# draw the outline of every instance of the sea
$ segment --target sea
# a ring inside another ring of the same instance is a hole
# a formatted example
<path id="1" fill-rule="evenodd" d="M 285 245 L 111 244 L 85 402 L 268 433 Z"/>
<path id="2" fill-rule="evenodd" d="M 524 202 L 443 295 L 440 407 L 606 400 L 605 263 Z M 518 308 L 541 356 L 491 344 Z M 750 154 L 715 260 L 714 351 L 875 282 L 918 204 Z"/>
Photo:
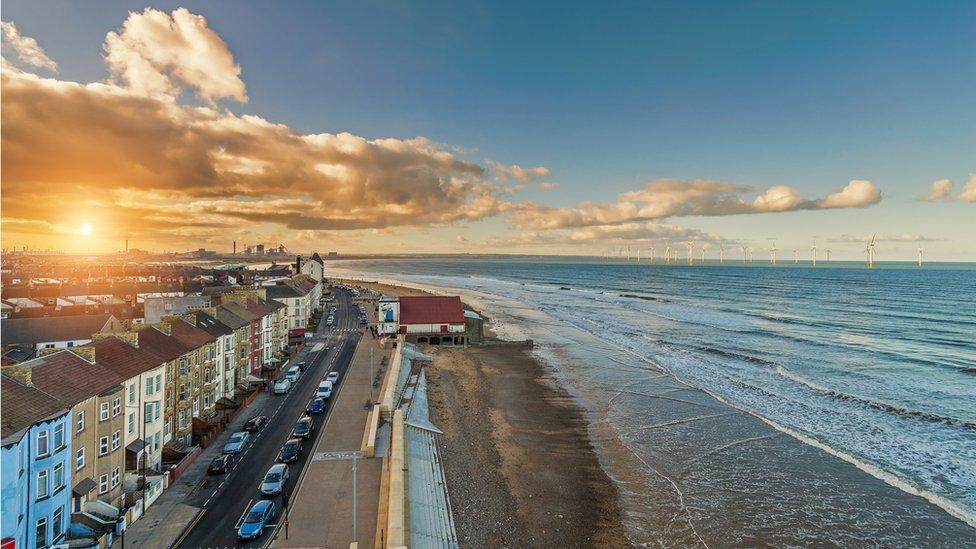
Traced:
<path id="1" fill-rule="evenodd" d="M 872 547 L 976 547 L 976 264 L 878 263 L 872 270 L 860 263 L 772 264 L 708 261 L 690 266 L 610 259 L 495 256 L 329 261 L 326 274 L 408 284 L 442 293 L 457 293 L 487 316 L 499 338 L 533 340 L 535 353 L 588 413 L 590 435 L 605 470 L 617 486 L 625 525 L 633 544 L 663 547 Z"/>

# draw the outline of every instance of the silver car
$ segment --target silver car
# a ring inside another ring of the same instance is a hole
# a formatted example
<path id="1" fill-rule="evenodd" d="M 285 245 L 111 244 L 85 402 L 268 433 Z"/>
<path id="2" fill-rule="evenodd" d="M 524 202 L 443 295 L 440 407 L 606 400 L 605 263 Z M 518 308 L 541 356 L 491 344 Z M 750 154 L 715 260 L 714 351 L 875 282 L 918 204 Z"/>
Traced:
<path id="1" fill-rule="evenodd" d="M 262 482 L 260 489 L 262 496 L 273 496 L 281 493 L 289 476 L 289 469 L 287 464 L 280 463 L 272 466 L 266 474 Z"/>

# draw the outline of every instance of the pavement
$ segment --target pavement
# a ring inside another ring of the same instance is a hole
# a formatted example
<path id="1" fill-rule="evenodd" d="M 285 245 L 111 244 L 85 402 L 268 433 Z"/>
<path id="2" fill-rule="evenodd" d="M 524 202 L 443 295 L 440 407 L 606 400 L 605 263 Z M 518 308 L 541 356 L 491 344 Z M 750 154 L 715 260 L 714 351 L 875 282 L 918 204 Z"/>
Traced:
<path id="1" fill-rule="evenodd" d="M 288 529 L 280 528 L 275 532 L 273 547 L 349 547 L 351 542 L 358 541 L 358 547 L 371 548 L 375 543 L 383 460 L 379 458 L 351 457 L 359 457 L 369 410 L 364 406 L 371 397 L 370 381 L 376 379 L 383 352 L 377 341 L 367 334 L 359 343 L 345 377 L 343 390 L 335 402 L 332 414 L 314 449 L 314 454 L 297 489 L 293 494 L 288 512 Z M 380 383 L 373 388 L 372 399 L 378 399 Z M 372 347 L 372 370 L 370 366 L 370 347 Z M 353 524 L 355 518 L 355 534 Z"/>

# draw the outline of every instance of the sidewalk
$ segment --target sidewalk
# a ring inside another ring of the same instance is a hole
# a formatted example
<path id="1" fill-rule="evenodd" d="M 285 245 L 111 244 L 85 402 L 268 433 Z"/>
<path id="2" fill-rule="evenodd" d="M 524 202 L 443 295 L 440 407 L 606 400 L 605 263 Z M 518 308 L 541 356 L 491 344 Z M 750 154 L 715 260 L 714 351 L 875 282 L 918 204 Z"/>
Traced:
<path id="1" fill-rule="evenodd" d="M 353 461 L 348 452 L 360 452 L 369 411 L 363 406 L 370 397 L 370 346 L 373 347 L 374 375 L 384 353 L 377 346 L 378 340 L 370 338 L 368 332 L 359 343 L 344 380 L 328 425 L 317 445 L 301 485 L 292 498 L 288 516 L 289 534 L 286 541 L 284 529 L 278 529 L 274 543 L 274 547 L 348 547 L 352 541 L 358 540 L 359 547 L 371 548 L 374 544 L 382 471 L 382 458 L 356 458 L 356 495 L 353 495 Z M 356 534 L 353 533 L 353 499 L 356 499 Z M 374 399 L 378 397 L 379 388 L 375 388 Z"/>
<path id="2" fill-rule="evenodd" d="M 148 509 L 142 517 L 127 527 L 123 540 L 127 546 L 149 549 L 168 549 L 174 545 L 195 520 L 202 508 L 186 504 L 197 488 L 207 478 L 207 470 L 211 461 L 222 453 L 223 446 L 234 432 L 240 431 L 247 420 L 264 412 L 267 403 L 271 396 L 269 392 L 261 391 L 249 407 L 241 411 L 196 459 L 176 482 L 170 485 Z M 308 345 L 299 351 L 294 360 L 305 360 L 314 345 Z M 115 549 L 122 549 L 122 536 L 115 536 L 112 546 Z"/>

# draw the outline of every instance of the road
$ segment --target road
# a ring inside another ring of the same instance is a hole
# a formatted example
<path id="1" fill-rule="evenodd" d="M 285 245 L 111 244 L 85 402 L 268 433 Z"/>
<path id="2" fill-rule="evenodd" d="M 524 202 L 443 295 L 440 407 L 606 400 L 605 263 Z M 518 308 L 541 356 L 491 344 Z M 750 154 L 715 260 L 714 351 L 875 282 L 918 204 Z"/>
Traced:
<path id="1" fill-rule="evenodd" d="M 339 371 L 339 384 L 329 401 L 333 403 L 342 389 L 346 369 L 351 361 L 361 336 L 357 309 L 348 291 L 333 288 L 337 310 L 333 327 L 325 326 L 324 317 L 318 333 L 307 346 L 312 347 L 318 342 L 328 341 L 328 347 L 307 357 L 308 368 L 287 395 L 272 395 L 262 410 L 246 410 L 247 416 L 265 415 L 270 420 L 261 431 L 252 435 L 251 442 L 235 461 L 232 469 L 222 475 L 209 476 L 200 484 L 187 504 L 201 507 L 205 509 L 178 546 L 182 548 L 260 547 L 266 543 L 269 529 L 259 538 L 245 542 L 237 541 L 236 529 L 247 510 L 260 498 L 259 487 L 266 472 L 275 463 L 280 448 L 288 439 L 297 420 L 303 416 L 319 382 L 331 371 Z M 314 416 L 315 434 L 313 439 L 305 442 L 298 461 L 290 464 L 286 490 L 291 494 L 333 409 L 330 405 L 326 413 Z M 275 501 L 279 510 L 275 521 L 282 519 L 281 496 L 276 496 Z"/>

